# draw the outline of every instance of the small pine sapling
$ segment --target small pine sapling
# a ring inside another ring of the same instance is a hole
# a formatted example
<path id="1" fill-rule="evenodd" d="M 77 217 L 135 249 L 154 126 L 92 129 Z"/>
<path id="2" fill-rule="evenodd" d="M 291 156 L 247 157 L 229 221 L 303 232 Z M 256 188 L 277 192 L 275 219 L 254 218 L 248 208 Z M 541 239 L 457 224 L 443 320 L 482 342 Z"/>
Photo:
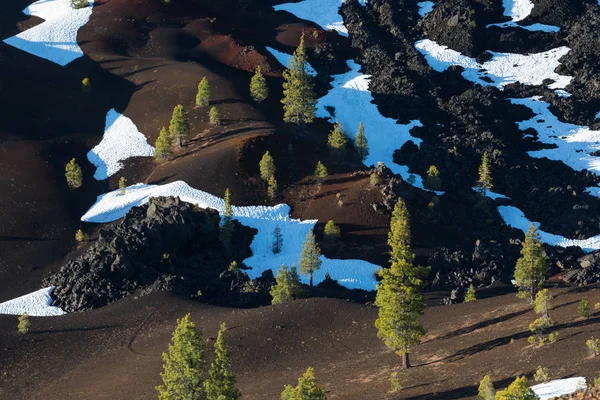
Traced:
<path id="1" fill-rule="evenodd" d="M 361 162 L 364 162 L 370 153 L 367 139 L 364 132 L 364 125 L 360 121 L 358 130 L 355 138 L 354 145 Z"/>
<path id="2" fill-rule="evenodd" d="M 275 178 L 273 176 L 269 178 L 268 185 L 267 191 L 268 189 L 268 195 L 269 199 L 274 200 L 277 196 L 278 184 Z"/>
<path id="3" fill-rule="evenodd" d="M 74 157 L 65 167 L 65 176 L 68 186 L 72 189 L 78 188 L 82 186 L 82 172 L 81 168 Z"/>
<path id="4" fill-rule="evenodd" d="M 326 224 L 324 228 L 324 238 L 329 241 L 333 241 L 338 238 L 340 237 L 340 230 L 339 226 L 335 225 L 334 221 L 333 220 L 329 220 Z"/>
<path id="5" fill-rule="evenodd" d="M 538 366 L 534 375 L 533 378 L 536 382 L 540 383 L 544 383 L 549 381 L 549 373 L 548 368 L 542 367 L 543 366 Z"/>
<path id="6" fill-rule="evenodd" d="M 221 123 L 220 113 L 217 107 L 215 106 L 214 106 L 210 108 L 209 115 L 209 120 L 210 124 L 214 126 L 218 126 L 222 124 Z"/>
<path id="7" fill-rule="evenodd" d="M 165 160 L 171 157 L 172 153 L 172 147 L 173 145 L 171 137 L 168 133 L 165 127 L 162 127 L 157 138 L 155 142 L 155 155 L 154 155 L 157 160 Z"/>
<path id="8" fill-rule="evenodd" d="M 118 183 L 121 196 L 126 194 L 127 180 L 126 178 L 122 176 L 119 180 L 119 183 Z"/>
<path id="9" fill-rule="evenodd" d="M 492 381 L 490 376 L 486 375 L 480 382 L 478 389 L 478 393 L 477 400 L 494 400 L 496 392 Z"/>
<path id="10" fill-rule="evenodd" d="M 467 291 L 466 292 L 464 300 L 465 303 L 470 302 L 476 301 L 476 290 L 473 284 L 471 283 Z"/>
<path id="11" fill-rule="evenodd" d="M 442 186 L 442 182 L 441 180 L 439 171 L 436 166 L 432 165 L 428 168 L 427 174 L 427 178 L 425 184 L 426 187 L 433 190 L 440 190 Z"/>
<path id="12" fill-rule="evenodd" d="M 211 96 L 210 86 L 207 77 L 203 77 L 198 85 L 198 89 L 196 97 L 196 105 L 200 107 L 207 107 L 210 103 L 210 94 Z"/>
<path id="13" fill-rule="evenodd" d="M 374 172 L 370 174 L 370 185 L 373 186 L 377 186 L 380 182 L 380 178 L 378 174 Z"/>
<path id="14" fill-rule="evenodd" d="M 578 316 L 581 318 L 585 319 L 589 319 L 591 314 L 591 310 L 589 300 L 586 296 L 580 302 L 578 305 Z"/>
<path id="15" fill-rule="evenodd" d="M 273 235 L 273 239 L 272 250 L 274 254 L 279 254 L 281 251 L 283 243 L 283 238 L 282 236 L 280 227 L 278 225 L 274 228 Z"/>
<path id="16" fill-rule="evenodd" d="M 403 388 L 403 387 L 400 380 L 399 374 L 397 371 L 393 371 L 390 375 L 388 379 L 388 380 L 390 384 L 390 391 L 391 393 L 395 393 L 400 392 Z"/>
<path id="17" fill-rule="evenodd" d="M 83 79 L 81 83 L 82 84 L 82 88 L 81 89 L 83 93 L 90 93 L 91 91 L 91 83 L 90 79 L 86 77 L 86 78 Z"/>
<path id="18" fill-rule="evenodd" d="M 268 97 L 268 87 L 265 79 L 262 73 L 260 65 L 256 69 L 254 75 L 251 80 L 250 87 L 250 93 L 253 100 L 260 104 L 263 101 Z"/>
<path id="19" fill-rule="evenodd" d="M 321 161 L 318 161 L 314 174 L 315 177 L 320 184 L 328 175 L 328 173 L 327 169 L 324 164 L 321 163 Z"/>
<path id="20" fill-rule="evenodd" d="M 81 229 L 78 229 L 75 234 L 75 239 L 76 241 L 81 243 L 82 242 L 87 241 L 88 237 Z"/>
<path id="21" fill-rule="evenodd" d="M 261 159 L 259 163 L 260 175 L 263 180 L 268 182 L 271 178 L 275 176 L 276 170 L 275 166 L 274 161 L 269 151 L 266 151 Z"/>
<path id="22" fill-rule="evenodd" d="M 600 339 L 597 339 L 592 336 L 589 340 L 586 341 L 586 345 L 594 357 L 598 356 L 600 353 Z"/>
<path id="23" fill-rule="evenodd" d="M 18 331 L 19 333 L 24 335 L 28 333 L 30 329 L 31 323 L 29 315 L 25 311 L 18 319 Z"/>

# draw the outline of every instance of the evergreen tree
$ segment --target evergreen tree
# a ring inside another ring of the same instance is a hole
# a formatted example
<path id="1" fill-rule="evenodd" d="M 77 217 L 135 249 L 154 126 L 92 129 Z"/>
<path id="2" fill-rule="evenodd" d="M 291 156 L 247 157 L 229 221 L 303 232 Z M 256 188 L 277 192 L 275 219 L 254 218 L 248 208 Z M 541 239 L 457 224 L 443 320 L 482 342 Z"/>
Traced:
<path id="1" fill-rule="evenodd" d="M 382 279 L 377 288 L 375 304 L 379 307 L 379 314 L 375 324 L 378 331 L 378 336 L 386 346 L 402 357 L 402 368 L 410 368 L 409 356 L 412 346 L 419 343 L 421 337 L 425 332 L 418 318 L 423 315 L 425 307 L 425 299 L 418 291 L 423 284 L 422 280 L 428 272 L 428 268 L 413 266 L 414 256 L 410 251 L 410 226 L 407 207 L 403 201 L 399 199 L 393 210 L 388 238 L 388 243 L 390 247 L 390 267 L 385 269 L 381 273 Z"/>
<path id="2" fill-rule="evenodd" d="M 514 276 L 519 292 L 520 297 L 525 297 L 529 296 L 532 303 L 539 288 L 542 287 L 548 267 L 548 260 L 546 255 L 538 232 L 533 222 L 525 236 L 525 240 L 521 252 L 521 256 L 516 263 Z"/>
<path id="3" fill-rule="evenodd" d="M 119 182 L 118 184 L 121 195 L 125 195 L 126 193 L 127 182 L 126 178 L 122 176 L 119 180 Z"/>
<path id="4" fill-rule="evenodd" d="M 180 147 L 184 144 L 190 133 L 190 126 L 188 114 L 184 107 L 181 105 L 177 105 L 173 111 L 172 118 L 170 122 L 169 130 L 171 137 L 175 139 L 178 146 Z"/>
<path id="5" fill-rule="evenodd" d="M 75 238 L 77 242 L 82 242 L 87 240 L 88 238 L 88 236 L 80 229 L 79 229 L 76 231 Z"/>
<path id="6" fill-rule="evenodd" d="M 206 394 L 206 400 L 237 400 L 241 395 L 239 391 L 236 387 L 236 379 L 231 371 L 231 363 L 228 350 L 224 343 L 223 334 L 227 327 L 223 322 L 220 327 L 214 347 L 214 358 L 208 373 L 208 378 L 204 383 Z"/>
<path id="7" fill-rule="evenodd" d="M 470 285 L 465 295 L 464 303 L 465 302 L 471 302 L 476 300 L 476 290 L 473 284 L 470 284 Z"/>
<path id="8" fill-rule="evenodd" d="M 274 254 L 276 254 L 280 253 L 282 248 L 283 242 L 283 238 L 282 236 L 280 227 L 278 225 L 274 228 L 273 235 L 273 241 L 272 250 Z"/>
<path id="9" fill-rule="evenodd" d="M 30 318 L 26 311 L 18 318 L 18 332 L 24 335 L 28 333 L 30 328 L 31 324 Z"/>
<path id="10" fill-rule="evenodd" d="M 535 400 L 539 399 L 538 397 L 529 386 L 527 378 L 523 376 L 515 379 L 515 380 L 506 390 L 500 391 L 496 393 L 495 400 Z"/>
<path id="11" fill-rule="evenodd" d="M 477 400 L 495 400 L 495 390 L 490 376 L 486 375 L 480 382 L 478 390 L 478 395 Z"/>
<path id="12" fill-rule="evenodd" d="M 78 188 L 82 186 L 82 171 L 80 167 L 75 158 L 73 158 L 66 166 L 65 171 L 65 175 L 68 186 L 72 189 Z"/>
<path id="13" fill-rule="evenodd" d="M 338 150 L 342 150 L 346 147 L 348 140 L 347 135 L 342 126 L 337 120 L 333 129 L 330 133 L 328 137 L 328 145 L 331 149 Z"/>
<path id="14" fill-rule="evenodd" d="M 357 152 L 361 161 L 365 161 L 370 153 L 367 139 L 364 133 L 364 125 L 360 121 L 358 131 L 356 135 L 354 144 Z"/>
<path id="15" fill-rule="evenodd" d="M 312 77 L 307 73 L 307 61 L 304 44 L 304 35 L 302 35 L 300 43 L 289 62 L 288 68 L 283 74 L 284 79 L 283 88 L 283 97 L 282 101 L 284 108 L 284 122 L 299 124 L 303 130 L 304 124 L 313 122 L 315 118 L 316 108 L 316 95 L 314 91 L 314 85 Z"/>
<path id="16" fill-rule="evenodd" d="M 329 240 L 333 240 L 339 238 L 340 234 L 340 230 L 339 226 L 335 225 L 335 224 L 333 220 L 329 220 L 326 224 L 324 228 L 324 234 L 325 238 Z"/>
<path id="17" fill-rule="evenodd" d="M 431 189 L 436 190 L 440 190 L 442 185 L 442 182 L 440 176 L 439 171 L 436 166 L 432 165 L 428 168 L 425 186 Z"/>
<path id="18" fill-rule="evenodd" d="M 259 163 L 260 175 L 263 180 L 268 182 L 271 178 L 275 176 L 276 169 L 275 166 L 274 161 L 269 151 L 266 151 Z"/>
<path id="19" fill-rule="evenodd" d="M 543 335 L 546 330 L 553 325 L 553 323 L 550 317 L 549 312 L 552 307 L 551 303 L 552 297 L 547 289 L 543 289 L 536 293 L 534 310 L 538 317 L 529 326 L 530 331 L 536 334 L 537 338 L 530 338 L 531 343 L 535 343 L 536 339 L 539 345 L 543 345 L 545 342 Z"/>
<path id="20" fill-rule="evenodd" d="M 589 300 L 586 296 L 580 302 L 578 305 L 578 316 L 585 319 L 589 319 L 591 314 L 591 310 Z"/>
<path id="21" fill-rule="evenodd" d="M 295 388 L 291 385 L 286 385 L 282 394 L 281 395 L 281 400 L 326 400 L 326 396 L 325 389 L 316 383 L 316 381 L 313 368 L 309 367 L 300 379 L 298 379 L 298 384 Z"/>
<path id="22" fill-rule="evenodd" d="M 91 84 L 90 79 L 86 77 L 82 81 L 82 92 L 85 93 L 90 93 L 91 91 Z"/>
<path id="23" fill-rule="evenodd" d="M 213 106 L 211 108 L 209 112 L 209 121 L 211 125 L 217 126 L 221 125 L 220 113 L 217 107 Z"/>
<path id="24" fill-rule="evenodd" d="M 307 233 L 300 256 L 299 266 L 301 273 L 305 275 L 309 275 L 310 285 L 311 289 L 313 286 L 313 273 L 319 270 L 322 262 L 320 258 L 321 254 L 320 249 L 315 239 L 312 229 Z"/>
<path id="25" fill-rule="evenodd" d="M 256 69 L 254 75 L 251 80 L 250 87 L 250 92 L 252 99 L 260 104 L 263 101 L 268 97 L 268 88 L 266 80 L 262 74 L 260 64 Z"/>
<path id="26" fill-rule="evenodd" d="M 198 91 L 196 97 L 196 105 L 200 107 L 207 107 L 210 103 L 210 98 L 211 94 L 210 85 L 208 81 L 207 77 L 203 77 L 198 86 Z"/>
<path id="27" fill-rule="evenodd" d="M 327 168 L 320 162 L 322 161 L 318 161 L 314 174 L 314 175 L 320 183 L 323 179 L 327 178 L 328 174 Z"/>
<path id="28" fill-rule="evenodd" d="M 488 156 L 487 153 L 483 153 L 481 163 L 479 167 L 478 174 L 479 172 L 479 178 L 477 182 L 477 187 L 479 192 L 484 196 L 486 195 L 487 191 L 491 190 L 493 186 Z"/>
<path id="29" fill-rule="evenodd" d="M 224 195 L 224 206 L 222 222 L 221 229 L 221 237 L 223 244 L 227 247 L 231 242 L 233 235 L 233 229 L 234 227 L 232 219 L 233 215 L 233 212 L 230 200 L 230 192 L 228 188 L 227 188 Z"/>
<path id="30" fill-rule="evenodd" d="M 167 132 L 165 127 L 162 127 L 159 133 L 159 135 L 155 142 L 155 155 L 154 155 L 156 159 L 165 160 L 171 157 L 172 153 L 172 142 L 171 138 Z"/>
<path id="31" fill-rule="evenodd" d="M 270 293 L 272 297 L 272 304 L 278 304 L 296 299 L 302 297 L 302 288 L 299 275 L 295 266 L 294 265 L 289 269 L 284 265 L 282 265 L 276 275 L 276 283 L 271 288 Z"/>
<path id="32" fill-rule="evenodd" d="M 278 185 L 276 179 L 273 177 L 271 177 L 268 182 L 268 195 L 271 200 L 275 199 L 277 195 Z"/>
<path id="33" fill-rule="evenodd" d="M 191 320 L 189 313 L 178 321 L 167 353 L 163 353 L 163 371 L 161 375 L 163 383 L 156 388 L 159 393 L 158 400 L 202 400 L 206 399 L 203 382 L 205 359 L 205 350 L 201 331 L 195 325 Z"/>

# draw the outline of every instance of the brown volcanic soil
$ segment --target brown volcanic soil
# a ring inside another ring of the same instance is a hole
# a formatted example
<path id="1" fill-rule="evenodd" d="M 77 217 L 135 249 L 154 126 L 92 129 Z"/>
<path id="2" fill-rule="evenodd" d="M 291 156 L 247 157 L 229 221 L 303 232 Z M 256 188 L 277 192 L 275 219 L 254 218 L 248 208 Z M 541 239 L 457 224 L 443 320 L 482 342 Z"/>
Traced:
<path id="1" fill-rule="evenodd" d="M 22 337 L 16 331 L 17 317 L 0 315 L 0 366 L 5 380 L 0 386 L 6 399 L 149 399 L 157 398 L 153 387 L 160 383 L 161 354 L 167 347 L 176 319 L 189 311 L 210 345 L 214 339 L 219 323 L 224 320 L 229 328 L 225 337 L 232 354 L 233 368 L 245 399 L 278 399 L 284 383 L 292 383 L 307 366 L 315 367 L 319 381 L 326 385 L 330 399 L 471 399 L 475 397 L 478 382 L 484 374 L 490 374 L 498 387 L 505 387 L 517 374 L 531 375 L 540 364 L 549 368 L 551 379 L 583 375 L 589 380 L 597 375 L 597 360 L 589 357 L 585 341 L 600 330 L 598 314 L 585 322 L 576 317 L 578 300 L 587 295 L 593 305 L 600 300 L 600 292 L 595 289 L 582 290 L 553 290 L 555 309 L 550 313 L 561 339 L 557 343 L 534 349 L 527 344 L 528 324 L 535 318 L 531 307 L 511 294 L 464 304 L 428 308 L 422 321 L 428 331 L 422 343 L 414 349 L 413 368 L 400 374 L 404 389 L 397 395 L 388 394 L 387 376 L 399 365 L 399 359 L 378 340 L 373 325 L 377 312 L 375 307 L 340 300 L 319 298 L 295 301 L 283 305 L 244 310 L 220 308 L 178 298 L 166 293 L 150 295 L 137 300 L 129 298 L 95 311 L 58 317 L 34 318 L 32 333 Z"/>

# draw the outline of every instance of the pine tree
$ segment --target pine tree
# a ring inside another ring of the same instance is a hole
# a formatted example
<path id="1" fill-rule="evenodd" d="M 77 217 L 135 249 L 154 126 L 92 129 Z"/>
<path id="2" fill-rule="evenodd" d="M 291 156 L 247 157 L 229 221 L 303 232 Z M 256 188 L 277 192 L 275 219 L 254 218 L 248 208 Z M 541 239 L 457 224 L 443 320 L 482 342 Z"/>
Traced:
<path id="1" fill-rule="evenodd" d="M 234 227 L 232 219 L 233 215 L 233 212 L 230 200 L 230 192 L 228 188 L 227 188 L 224 195 L 224 205 L 222 222 L 221 229 L 221 236 L 222 242 L 225 246 L 229 246 L 230 243 L 233 236 L 233 229 Z"/>
<path id="2" fill-rule="evenodd" d="M 328 174 L 327 168 L 320 162 L 322 161 L 318 161 L 314 174 L 314 175 L 320 183 L 323 179 L 327 178 Z"/>
<path id="3" fill-rule="evenodd" d="M 276 179 L 273 177 L 271 177 L 268 182 L 268 196 L 271 200 L 275 199 L 277 195 L 278 185 Z"/>
<path id="4" fill-rule="evenodd" d="M 304 44 L 304 35 L 302 35 L 300 43 L 290 60 L 288 68 L 283 74 L 284 79 L 283 88 L 283 97 L 282 101 L 284 108 L 284 122 L 299 124 L 303 130 L 304 124 L 314 122 L 316 111 L 316 95 L 314 91 L 314 85 L 312 77 L 307 72 L 307 62 Z"/>
<path id="5" fill-rule="evenodd" d="M 487 153 L 483 153 L 481 163 L 479 167 L 479 178 L 477 182 L 477 186 L 479 193 L 485 196 L 487 192 L 493 188 L 490 168 L 489 161 Z"/>
<path id="6" fill-rule="evenodd" d="M 432 165 L 428 168 L 425 186 L 431 189 L 436 190 L 440 190 L 442 185 L 442 182 L 440 176 L 439 171 L 436 166 Z"/>
<path id="7" fill-rule="evenodd" d="M 328 137 L 328 145 L 331 149 L 338 150 L 344 150 L 348 142 L 347 135 L 342 126 L 337 120 L 333 129 L 330 133 Z"/>
<path id="8" fill-rule="evenodd" d="M 189 313 L 180 320 L 179 318 L 167 353 L 163 353 L 163 371 L 161 375 L 163 383 L 156 388 L 159 393 L 158 400 L 204 400 L 206 397 L 203 383 L 205 359 L 205 349 L 201 332 L 191 320 Z"/>
<path id="9" fill-rule="evenodd" d="M 274 161 L 269 151 L 266 151 L 263 156 L 259 163 L 260 175 L 263 180 L 269 182 L 270 178 L 275 176 L 276 169 L 275 166 Z"/>
<path id="10" fill-rule="evenodd" d="M 340 230 L 339 226 L 335 225 L 335 224 L 333 220 L 329 220 L 326 224 L 324 228 L 324 237 L 329 240 L 333 240 L 339 238 L 340 234 Z"/>
<path id="11" fill-rule="evenodd" d="M 281 400 L 326 400 L 326 396 L 325 389 L 316 383 L 316 381 L 313 368 L 309 367 L 300 379 L 298 379 L 298 384 L 295 388 L 291 385 L 286 385 L 282 394 L 281 395 Z"/>
<path id="12" fill-rule="evenodd" d="M 356 135 L 354 144 L 359 157 L 361 161 L 365 161 L 368 156 L 370 152 L 369 150 L 368 141 L 364 133 L 364 125 L 360 121 L 358 131 Z"/>
<path id="13" fill-rule="evenodd" d="M 494 400 L 535 400 L 539 399 L 538 397 L 529 386 L 527 378 L 523 376 L 524 377 L 517 377 L 513 383 L 505 390 L 497 392 Z"/>
<path id="14" fill-rule="evenodd" d="M 283 242 L 283 238 L 282 236 L 280 227 L 278 225 L 274 228 L 273 235 L 273 241 L 272 250 L 274 254 L 276 254 L 280 253 L 282 248 Z"/>
<path id="15" fill-rule="evenodd" d="M 207 77 L 203 77 L 198 86 L 198 91 L 196 97 L 196 105 L 200 107 L 207 107 L 210 103 L 210 98 L 211 94 L 210 85 L 208 81 Z"/>
<path id="16" fill-rule="evenodd" d="M 388 243 L 390 247 L 390 267 L 383 270 L 381 274 L 382 279 L 377 288 L 375 304 L 379 307 L 379 314 L 375 324 L 378 331 L 378 336 L 386 346 L 402 357 L 402 368 L 410 368 L 409 356 L 412 346 L 419 343 L 421 337 L 425 332 L 418 318 L 423 315 L 425 307 L 425 301 L 419 290 L 423 283 L 422 279 L 427 275 L 429 268 L 413 266 L 414 256 L 410 251 L 410 226 L 407 207 L 403 201 L 399 199 L 393 210 L 388 238 Z"/>
<path id="17" fill-rule="evenodd" d="M 578 305 L 578 316 L 585 319 L 589 319 L 591 314 L 591 310 L 589 300 L 586 296 L 580 302 Z"/>
<path id="18" fill-rule="evenodd" d="M 125 195 L 126 193 L 127 182 L 126 178 L 122 176 L 119 180 L 119 182 L 118 184 L 121 195 Z"/>
<path id="19" fill-rule="evenodd" d="M 188 114 L 184 107 L 181 105 L 177 105 L 173 111 L 172 118 L 170 122 L 169 130 L 171 137 L 175 139 L 178 146 L 180 147 L 185 144 L 185 141 L 188 137 L 190 133 L 190 126 Z"/>
<path id="20" fill-rule="evenodd" d="M 313 286 L 313 273 L 319 270 L 322 262 L 320 258 L 321 254 L 320 249 L 315 239 L 312 229 L 307 233 L 300 256 L 299 266 L 301 273 L 305 275 L 309 275 L 310 285 L 311 289 Z"/>
<path id="21" fill-rule="evenodd" d="M 220 327 L 214 347 L 214 358 L 208 373 L 208 379 L 203 383 L 206 391 L 206 400 L 237 400 L 241 395 L 239 391 L 236 387 L 236 379 L 231 370 L 231 363 L 228 350 L 224 343 L 223 334 L 227 328 L 223 322 Z"/>
<path id="22" fill-rule="evenodd" d="M 541 242 L 541 239 L 533 222 L 525 236 L 525 240 L 521 252 L 521 256 L 516 263 L 514 277 L 521 297 L 525 297 L 529 296 L 532 303 L 535 299 L 536 293 L 543 284 L 548 267 L 548 260 Z"/>
<path id="23" fill-rule="evenodd" d="M 544 344 L 545 340 L 543 336 L 544 332 L 553 325 L 553 323 L 548 312 L 552 309 L 551 301 L 552 297 L 548 290 L 549 289 L 543 289 L 536 293 L 534 310 L 538 317 L 529 326 L 530 331 L 536 334 L 538 343 L 540 345 Z M 536 340 L 533 336 L 530 340 L 534 343 Z"/>
<path id="24" fill-rule="evenodd" d="M 471 302 L 476 300 L 476 290 L 473 284 L 470 284 L 465 296 L 464 302 Z"/>
<path id="25" fill-rule="evenodd" d="M 211 108 L 209 112 L 209 121 L 211 125 L 217 126 L 221 125 L 220 113 L 217 107 L 213 106 Z"/>
<path id="26" fill-rule="evenodd" d="M 87 240 L 88 238 L 88 236 L 80 229 L 79 229 L 76 231 L 75 238 L 77 242 L 82 242 Z"/>
<path id="27" fill-rule="evenodd" d="M 250 92 L 252 99 L 260 104 L 263 101 L 268 97 L 268 88 L 266 80 L 262 74 L 260 64 L 256 69 L 254 75 L 251 80 L 250 87 Z"/>
<path id="28" fill-rule="evenodd" d="M 91 84 L 90 79 L 86 77 L 82 81 L 82 92 L 85 93 L 90 93 L 91 91 Z"/>
<path id="29" fill-rule="evenodd" d="M 170 136 L 167 132 L 165 127 L 162 127 L 159 133 L 159 135 L 155 142 L 155 155 L 154 155 L 156 159 L 165 160 L 171 157 L 172 153 L 172 141 Z"/>
<path id="30" fill-rule="evenodd" d="M 282 265 L 276 275 L 276 283 L 271 288 L 270 293 L 272 297 L 272 304 L 278 304 L 296 299 L 302 297 L 302 288 L 299 275 L 295 266 L 294 265 L 289 269 L 284 265 Z"/>
<path id="31" fill-rule="evenodd" d="M 68 186 L 72 189 L 78 188 L 82 186 L 82 171 L 80 167 L 75 158 L 73 158 L 66 166 L 65 171 L 65 175 Z"/>
<path id="32" fill-rule="evenodd" d="M 477 400 L 495 400 L 495 390 L 490 376 L 486 375 L 480 382 L 478 390 L 478 395 Z"/>
<path id="33" fill-rule="evenodd" d="M 18 332 L 24 335 L 28 333 L 30 328 L 31 324 L 30 318 L 26 311 L 18 318 Z"/>

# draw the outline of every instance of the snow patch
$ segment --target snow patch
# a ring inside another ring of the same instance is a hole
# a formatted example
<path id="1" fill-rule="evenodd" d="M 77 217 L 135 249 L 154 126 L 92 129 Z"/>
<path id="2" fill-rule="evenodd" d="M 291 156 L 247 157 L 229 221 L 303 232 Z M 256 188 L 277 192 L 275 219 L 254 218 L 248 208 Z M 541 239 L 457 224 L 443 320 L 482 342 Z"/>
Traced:
<path id="1" fill-rule="evenodd" d="M 527 152 L 531 156 L 537 158 L 547 158 L 551 160 L 560 161 L 577 171 L 588 170 L 600 176 L 600 158 L 589 154 L 600 150 L 600 131 L 595 131 L 585 127 L 562 122 L 549 111 L 549 103 L 543 102 L 539 96 L 523 99 L 509 99 L 511 103 L 523 105 L 531 109 L 536 115 L 531 119 L 517 123 L 519 128 L 524 131 L 530 128 L 536 130 L 540 142 L 557 146 L 556 148 Z"/>
<path id="2" fill-rule="evenodd" d="M 598 112 L 595 117 L 595 119 L 600 119 L 600 112 Z M 599 1 L 600 3 L 600 0 Z"/>
<path id="3" fill-rule="evenodd" d="M 572 378 L 555 380 L 545 383 L 532 386 L 531 388 L 541 400 L 547 400 L 552 398 L 569 394 L 586 389 L 586 379 L 583 377 Z"/>
<path id="4" fill-rule="evenodd" d="M 5 40 L 4 42 L 21 50 L 63 66 L 82 56 L 83 52 L 77 43 L 77 31 L 89 21 L 92 11 L 93 0 L 89 0 L 89 7 L 74 10 L 70 5 L 69 0 L 41 0 L 32 4 L 23 10 L 24 14 L 37 17 L 46 20 L 40 24 Z"/>
<path id="5" fill-rule="evenodd" d="M 542 242 L 553 246 L 566 247 L 574 246 L 579 247 L 585 252 L 591 252 L 600 249 L 600 235 L 581 240 L 577 239 L 570 239 L 563 236 L 552 234 L 538 229 Z M 529 228 L 531 221 L 527 219 L 521 210 L 512 206 L 499 206 L 497 209 L 504 221 L 507 225 L 520 230 L 525 233 Z M 534 224 L 539 229 L 540 223 L 535 221 Z"/>
<path id="6" fill-rule="evenodd" d="M 94 177 L 97 180 L 103 180 L 119 171 L 123 166 L 122 161 L 132 157 L 153 156 L 155 148 L 147 143 L 147 139 L 137 128 L 133 121 L 112 109 L 106 115 L 105 131 L 102 139 L 100 143 L 87 153 L 88 160 L 97 167 Z"/>
<path id="7" fill-rule="evenodd" d="M 282 52 L 270 47 L 266 47 L 266 48 L 284 67 L 288 67 L 292 55 Z M 306 63 L 306 70 L 308 74 L 314 77 L 318 74 L 317 73 L 315 69 L 308 63 Z"/>
<path id="8" fill-rule="evenodd" d="M 491 198 L 492 200 L 499 199 L 506 199 L 510 200 L 510 198 L 502 194 L 486 190 L 485 196 Z M 472 187 L 473 191 L 478 192 L 480 188 L 476 187 Z"/>
<path id="9" fill-rule="evenodd" d="M 530 15 L 534 7 L 534 5 L 531 0 L 503 0 L 504 15 L 510 17 L 512 21 L 501 23 L 490 24 L 486 27 L 494 26 L 498 26 L 502 28 L 520 28 L 532 31 L 557 32 L 561 29 L 556 26 L 541 24 L 538 23 L 526 26 L 517 25 L 517 22 L 522 21 Z"/>
<path id="10" fill-rule="evenodd" d="M 245 225 L 259 230 L 251 245 L 252 255 L 243 262 L 253 269 L 246 271 L 252 280 L 260 276 L 266 270 L 271 269 L 274 273 L 283 264 L 288 266 L 297 265 L 306 235 L 316 224 L 316 220 L 303 221 L 290 218 L 290 206 L 283 204 L 275 206 L 259 206 L 233 207 L 234 218 Z M 124 195 L 118 189 L 98 197 L 96 202 L 81 219 L 82 221 L 99 223 L 111 222 L 121 218 L 133 207 L 146 203 L 150 197 L 173 196 L 178 197 L 183 201 L 193 203 L 203 208 L 211 208 L 223 212 L 224 204 L 223 200 L 208 193 L 193 188 L 182 181 L 161 185 L 136 184 L 127 188 Z M 375 290 L 377 283 L 375 276 L 378 266 L 362 260 L 351 260 L 329 259 L 323 256 L 320 270 L 314 274 L 314 282 L 318 283 L 324 280 L 326 272 L 345 287 L 352 289 Z M 276 226 L 280 227 L 283 240 L 282 251 L 278 254 L 272 254 L 273 232 Z M 303 282 L 308 283 L 308 277 L 302 276 Z"/>
<path id="11" fill-rule="evenodd" d="M 494 57 L 490 60 L 480 65 L 475 59 L 465 56 L 458 52 L 428 39 L 424 39 L 415 43 L 415 47 L 423 54 L 431 67 L 438 72 L 442 72 L 453 66 L 460 66 L 464 68 L 462 74 L 465 79 L 483 86 L 494 86 L 502 90 L 504 86 L 517 82 L 528 85 L 541 85 L 545 79 L 550 79 L 555 82 L 547 87 L 551 89 L 563 89 L 570 83 L 572 77 L 560 75 L 553 71 L 560 65 L 559 59 L 571 50 L 567 47 L 560 47 L 545 52 L 526 55 L 507 53 L 488 52 Z"/>
<path id="12" fill-rule="evenodd" d="M 66 313 L 58 307 L 52 306 L 51 294 L 55 287 L 48 287 L 20 297 L 0 303 L 0 314 L 20 315 L 26 312 L 29 316 L 58 316 Z"/>
<path id="13" fill-rule="evenodd" d="M 564 98 L 568 98 L 572 96 L 572 94 L 564 90 L 560 89 L 558 90 L 556 90 L 555 93 L 559 96 Z"/>
<path id="14" fill-rule="evenodd" d="M 418 12 L 421 17 L 425 17 L 428 13 L 432 12 L 435 5 L 436 4 L 432 1 L 425 1 L 417 3 L 418 8 L 419 6 L 419 10 Z"/>

